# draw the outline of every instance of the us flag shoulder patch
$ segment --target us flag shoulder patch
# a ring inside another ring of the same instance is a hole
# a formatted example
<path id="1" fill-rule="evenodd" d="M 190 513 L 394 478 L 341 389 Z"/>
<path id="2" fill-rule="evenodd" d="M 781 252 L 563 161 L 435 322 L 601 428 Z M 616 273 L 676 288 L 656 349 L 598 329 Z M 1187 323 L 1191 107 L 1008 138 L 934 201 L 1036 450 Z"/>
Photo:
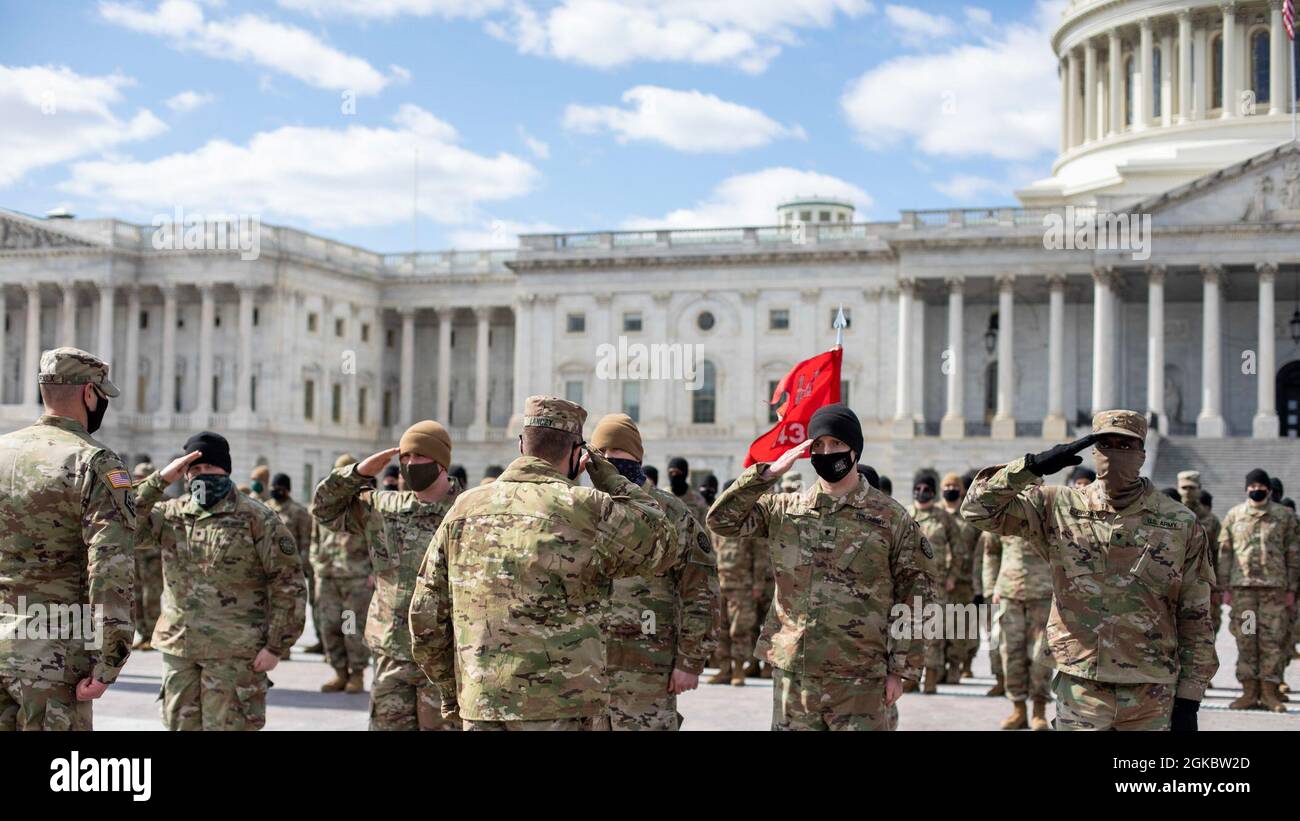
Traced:
<path id="1" fill-rule="evenodd" d="M 133 485 L 129 475 L 124 469 L 118 469 L 110 471 L 107 476 L 110 486 L 116 489 L 124 489 L 129 488 Z"/>

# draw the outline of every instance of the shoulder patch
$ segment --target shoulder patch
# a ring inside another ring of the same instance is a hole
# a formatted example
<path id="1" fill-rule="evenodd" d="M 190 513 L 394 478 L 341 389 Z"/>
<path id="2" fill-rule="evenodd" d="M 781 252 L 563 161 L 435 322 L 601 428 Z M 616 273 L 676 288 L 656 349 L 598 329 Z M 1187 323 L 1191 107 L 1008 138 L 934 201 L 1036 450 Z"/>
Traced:
<path id="1" fill-rule="evenodd" d="M 711 543 L 709 538 L 702 530 L 697 533 L 697 544 L 701 551 L 706 554 L 711 553 Z"/>
<path id="2" fill-rule="evenodd" d="M 106 478 L 111 487 L 118 489 L 124 489 L 132 487 L 131 477 L 124 469 L 115 469 L 110 471 L 106 474 Z"/>
<path id="3" fill-rule="evenodd" d="M 282 553 L 287 556 L 293 556 L 297 555 L 297 549 L 292 539 L 288 536 L 282 536 L 279 540 L 279 548 Z"/>
<path id="4" fill-rule="evenodd" d="M 933 559 L 934 555 L 933 550 L 928 540 L 925 536 L 921 536 L 920 541 L 920 546 L 923 553 L 927 559 Z"/>

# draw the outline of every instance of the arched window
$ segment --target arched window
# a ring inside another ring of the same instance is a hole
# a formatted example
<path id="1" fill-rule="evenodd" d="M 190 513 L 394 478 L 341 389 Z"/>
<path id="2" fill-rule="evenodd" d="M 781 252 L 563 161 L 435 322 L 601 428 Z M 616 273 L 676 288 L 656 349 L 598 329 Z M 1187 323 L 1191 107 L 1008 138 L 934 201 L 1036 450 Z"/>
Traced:
<path id="1" fill-rule="evenodd" d="M 1270 38 L 1267 30 L 1259 30 L 1251 36 L 1250 63 L 1250 74 L 1256 103 L 1268 103 L 1270 99 Z"/>
<path id="2" fill-rule="evenodd" d="M 1161 80 L 1163 55 L 1160 48 L 1156 46 L 1153 50 L 1153 71 L 1149 83 L 1152 90 L 1151 98 L 1153 102 L 1151 112 L 1153 117 L 1160 118 L 1162 114 L 1162 95 L 1163 89 Z"/>
<path id="3" fill-rule="evenodd" d="M 711 361 L 705 360 L 701 366 L 701 387 L 692 394 L 692 424 L 715 424 L 716 412 L 716 369 Z"/>
<path id="4" fill-rule="evenodd" d="M 1123 121 L 1125 125 L 1131 127 L 1134 122 L 1135 103 L 1134 96 L 1136 90 L 1135 81 L 1135 73 L 1136 67 L 1134 58 L 1130 56 L 1125 58 L 1124 67 L 1125 84 L 1124 93 L 1124 117 Z"/>
<path id="5" fill-rule="evenodd" d="M 1222 39 L 1220 35 L 1216 35 L 1213 39 L 1211 46 L 1210 86 L 1211 90 L 1211 98 L 1209 104 L 1210 109 L 1221 108 L 1224 103 L 1223 96 L 1224 92 L 1223 81 L 1223 60 Z"/>

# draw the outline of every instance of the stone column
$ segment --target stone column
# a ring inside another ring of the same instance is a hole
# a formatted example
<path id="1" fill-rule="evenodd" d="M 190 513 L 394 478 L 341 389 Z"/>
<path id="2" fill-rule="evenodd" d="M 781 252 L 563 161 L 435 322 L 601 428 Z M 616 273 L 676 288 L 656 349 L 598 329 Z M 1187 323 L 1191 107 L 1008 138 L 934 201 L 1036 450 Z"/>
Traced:
<path id="1" fill-rule="evenodd" d="M 1203 277 L 1202 379 L 1202 407 L 1197 420 L 1197 436 L 1204 438 L 1222 438 L 1226 433 L 1226 425 L 1221 412 L 1222 389 L 1221 332 L 1221 293 L 1225 275 L 1222 265 L 1203 265 L 1202 269 Z"/>
<path id="2" fill-rule="evenodd" d="M 1139 20 L 1139 35 L 1138 76 L 1134 78 L 1133 104 L 1135 108 L 1133 119 L 1134 130 L 1144 130 L 1150 126 L 1153 108 L 1153 91 L 1155 82 L 1153 56 L 1153 35 L 1151 18 L 1147 17 Z"/>
<path id="3" fill-rule="evenodd" d="M 1048 369 L 1048 390 L 1047 413 L 1042 426 L 1042 438 L 1057 440 L 1064 439 L 1067 432 L 1067 421 L 1064 414 L 1063 385 L 1064 381 L 1064 319 L 1066 277 L 1062 274 L 1048 275 L 1049 296 Z"/>
<path id="4" fill-rule="evenodd" d="M 1097 90 L 1097 47 L 1090 39 L 1085 45 L 1084 74 L 1084 108 L 1083 125 L 1084 131 L 1083 142 L 1090 142 L 1100 137 L 1101 133 L 1098 121 L 1099 107 L 1096 94 Z"/>
<path id="5" fill-rule="evenodd" d="M 1236 2 L 1227 2 L 1220 5 L 1223 22 L 1223 30 L 1221 39 L 1222 57 L 1222 98 L 1219 102 L 1222 108 L 1221 117 L 1225 119 L 1236 117 L 1238 113 L 1239 97 L 1236 83 L 1237 73 L 1235 64 L 1237 40 L 1236 23 Z"/>
<path id="6" fill-rule="evenodd" d="M 1194 109 L 1193 100 L 1192 31 L 1190 10 L 1184 9 L 1177 12 L 1178 28 L 1178 124 L 1184 124 L 1190 120 Z"/>
<path id="7" fill-rule="evenodd" d="M 1076 50 L 1072 49 L 1067 56 L 1067 83 L 1068 89 L 1066 97 L 1068 127 L 1067 128 L 1067 148 L 1073 148 L 1083 142 L 1083 121 L 1081 109 L 1083 102 L 1079 94 L 1080 74 L 1079 59 Z"/>
<path id="8" fill-rule="evenodd" d="M 766 428 L 765 416 L 761 422 L 757 415 L 762 407 L 757 401 L 764 392 L 756 387 L 758 379 L 756 306 L 758 295 L 758 290 L 743 290 L 739 292 L 741 333 L 740 344 L 741 355 L 739 372 L 736 376 L 737 392 L 741 400 L 736 403 L 735 428 L 737 436 L 751 439 Z"/>
<path id="9" fill-rule="evenodd" d="M 1279 418 L 1276 411 L 1275 317 L 1275 281 L 1279 267 L 1274 263 L 1261 263 L 1256 266 L 1259 278 L 1258 346 L 1256 368 L 1257 390 L 1257 410 L 1252 426 L 1254 438 L 1277 438 L 1280 434 Z"/>
<path id="10" fill-rule="evenodd" d="M 143 413 L 145 409 L 145 397 L 140 389 L 139 370 L 139 349 L 141 301 L 140 289 L 139 285 L 130 285 L 129 289 L 126 328 L 126 349 L 122 366 L 123 382 L 118 384 L 124 395 L 132 398 L 126 402 L 128 413 Z"/>
<path id="11" fill-rule="evenodd" d="M 1289 111 L 1290 107 L 1287 101 L 1289 72 L 1290 68 L 1290 42 L 1284 27 L 1282 13 L 1282 0 L 1270 0 L 1270 54 L 1269 115 L 1279 115 Z"/>
<path id="12" fill-rule="evenodd" d="M 1161 92 L 1160 98 L 1161 102 L 1160 119 L 1161 125 L 1165 127 L 1173 125 L 1174 79 L 1175 63 L 1172 30 L 1167 26 L 1162 28 L 1160 44 L 1161 65 L 1158 79 L 1160 84 Z"/>
<path id="13" fill-rule="evenodd" d="M 1214 106 L 1214 102 L 1211 98 L 1210 67 L 1208 61 L 1203 58 L 1195 61 L 1194 73 L 1195 77 L 1195 89 L 1192 96 L 1191 119 L 1195 121 L 1203 119 L 1207 116 L 1207 112 Z M 1206 55 L 1209 51 L 1209 30 L 1205 25 L 1193 27 L 1194 52 L 1198 55 Z"/>
<path id="14" fill-rule="evenodd" d="M 897 352 L 896 407 L 893 423 L 893 438 L 915 438 L 915 425 L 911 403 L 912 348 L 911 330 L 915 281 L 910 279 L 899 279 L 898 347 Z"/>
<path id="15" fill-rule="evenodd" d="M 999 301 L 997 404 L 991 427 L 991 437 L 998 439 L 1014 439 L 1016 422 L 1014 410 L 1015 385 L 1014 348 L 1014 276 L 1002 275 L 997 278 Z"/>
<path id="16" fill-rule="evenodd" d="M 7 335 L 6 331 L 7 313 L 7 294 L 4 286 L 0 283 L 0 405 L 4 405 L 4 389 Z"/>
<path id="17" fill-rule="evenodd" d="M 1061 88 L 1060 154 L 1064 154 L 1071 148 L 1072 138 L 1072 123 L 1071 118 L 1073 106 L 1070 97 L 1070 70 L 1068 65 L 1059 65 L 1058 70 Z"/>
<path id="18" fill-rule="evenodd" d="M 515 295 L 514 314 L 515 318 L 513 362 L 513 390 L 511 417 L 508 430 L 512 436 L 518 434 L 522 427 L 523 411 L 525 400 L 531 393 L 530 383 L 533 367 L 532 355 L 534 350 L 532 326 L 532 317 L 535 294 L 520 294 Z"/>
<path id="19" fill-rule="evenodd" d="M 415 359 L 415 307 L 403 306 L 399 310 L 402 332 L 400 366 L 400 386 L 399 425 L 405 427 L 414 423 L 414 405 L 415 383 L 414 375 Z"/>
<path id="20" fill-rule="evenodd" d="M 1112 136 L 1121 132 L 1123 128 L 1123 107 L 1124 103 L 1123 82 L 1123 64 L 1122 43 L 1118 30 L 1113 29 L 1108 32 L 1108 87 L 1107 91 L 1108 101 L 1108 134 Z"/>
<path id="21" fill-rule="evenodd" d="M 175 368 L 175 336 L 177 321 L 177 287 L 169 282 L 159 286 L 163 297 L 162 342 L 159 354 L 160 364 L 160 402 L 157 413 L 169 415 L 175 413 L 176 393 Z"/>
<path id="22" fill-rule="evenodd" d="M 1094 283 L 1092 412 L 1112 409 L 1114 402 L 1114 368 L 1113 273 L 1110 269 L 1095 269 L 1092 274 Z"/>
<path id="23" fill-rule="evenodd" d="M 453 306 L 440 305 L 434 309 L 438 322 L 439 344 L 437 382 L 437 407 L 438 421 L 451 428 L 451 355 L 453 322 L 456 310 Z"/>
<path id="24" fill-rule="evenodd" d="M 642 425 L 643 439 L 664 438 L 669 436 L 673 420 L 673 395 L 675 390 L 681 390 L 683 386 L 677 382 L 669 380 L 649 380 L 645 384 L 657 399 L 652 403 L 642 396 L 643 410 L 650 407 L 658 408 L 657 414 L 650 414 L 649 436 L 646 432 L 646 428 Z M 656 291 L 651 294 L 654 305 L 653 327 L 658 339 L 670 339 L 669 330 L 671 323 L 669 312 L 672 304 L 672 294 L 668 291 Z M 545 362 L 553 368 L 551 339 L 546 340 L 548 353 Z M 555 298 L 550 296 L 548 305 L 553 314 Z M 682 390 L 682 394 L 689 399 L 693 393 Z"/>
<path id="25" fill-rule="evenodd" d="M 54 347 L 68 346 L 77 347 L 76 322 L 77 298 L 76 282 L 66 282 L 61 284 L 62 296 L 59 336 Z"/>
<path id="26" fill-rule="evenodd" d="M 252 415 L 252 392 L 251 383 L 253 368 L 252 351 L 253 333 L 253 312 L 256 287 L 251 285 L 239 285 L 238 293 L 239 357 L 236 381 L 236 414 L 247 416 Z"/>
<path id="27" fill-rule="evenodd" d="M 39 363 L 42 352 L 40 339 L 41 305 L 40 283 L 30 282 L 24 285 L 27 297 L 27 309 L 25 331 L 23 389 L 22 387 L 23 404 L 31 406 L 40 402 L 38 382 Z"/>
<path id="28" fill-rule="evenodd" d="M 1166 267 L 1162 265 L 1151 265 L 1147 267 L 1148 281 L 1148 309 L 1147 330 L 1148 352 L 1147 392 L 1149 413 L 1155 415 L 1159 421 L 1160 432 L 1167 437 L 1168 431 L 1165 409 L 1164 386 L 1165 353 L 1164 324 L 1164 285 L 1166 274 Z"/>
<path id="29" fill-rule="evenodd" d="M 475 406 L 474 419 L 470 429 L 469 438 L 475 440 L 483 440 L 487 439 L 488 421 L 488 402 L 490 387 L 489 350 L 490 321 L 492 310 L 491 306 L 475 306 L 474 311 L 477 323 L 475 382 Z"/>
<path id="30" fill-rule="evenodd" d="M 947 387 L 947 410 L 941 421 L 940 431 L 941 439 L 963 439 L 965 433 L 964 406 L 964 278 L 955 277 L 945 280 L 948 287 L 948 310 L 947 345 L 943 365 L 946 369 Z"/>
<path id="31" fill-rule="evenodd" d="M 195 411 L 199 420 L 214 412 L 214 400 L 212 380 L 213 374 L 213 336 L 215 320 L 215 284 L 205 283 L 198 286 L 201 300 L 199 326 L 199 348 L 197 368 L 197 401 Z"/>
<path id="32" fill-rule="evenodd" d="M 114 337 L 114 328 L 115 286 L 111 284 L 101 284 L 98 286 L 99 294 L 97 326 L 97 348 L 94 352 L 99 358 L 110 365 L 110 374 L 114 373 L 112 369 L 114 357 L 113 345 Z"/>

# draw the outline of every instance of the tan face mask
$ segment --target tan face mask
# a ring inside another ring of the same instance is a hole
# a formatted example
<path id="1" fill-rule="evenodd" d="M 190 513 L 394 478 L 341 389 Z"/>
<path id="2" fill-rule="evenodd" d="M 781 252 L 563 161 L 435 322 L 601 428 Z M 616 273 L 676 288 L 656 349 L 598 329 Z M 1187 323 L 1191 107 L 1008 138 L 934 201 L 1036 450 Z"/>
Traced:
<path id="1" fill-rule="evenodd" d="M 1096 447 L 1094 451 L 1098 478 L 1105 486 L 1107 497 L 1115 510 L 1122 510 L 1134 502 L 1143 493 L 1144 485 L 1138 473 L 1145 460 L 1145 453 L 1141 450 L 1122 450 Z"/>

